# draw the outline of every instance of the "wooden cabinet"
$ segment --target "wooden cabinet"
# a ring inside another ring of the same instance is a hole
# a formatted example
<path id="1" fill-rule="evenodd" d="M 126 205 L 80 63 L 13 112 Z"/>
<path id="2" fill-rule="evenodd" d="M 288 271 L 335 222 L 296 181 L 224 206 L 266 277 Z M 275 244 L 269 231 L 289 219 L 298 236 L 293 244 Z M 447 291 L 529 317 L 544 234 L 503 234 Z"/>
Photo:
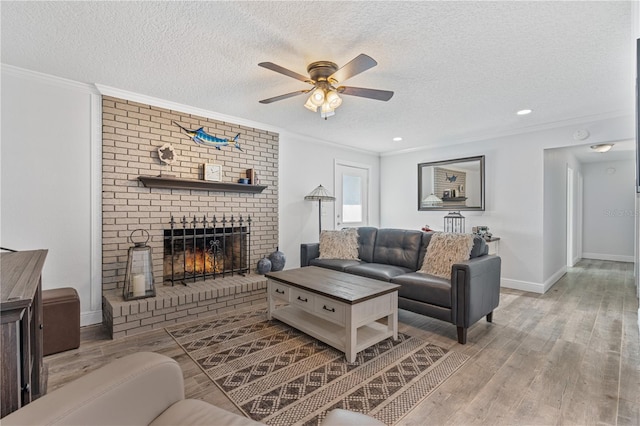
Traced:
<path id="1" fill-rule="evenodd" d="M 48 250 L 36 250 L 11 253 L 0 253 L 1 296 L 0 301 L 0 355 L 1 366 L 0 377 L 1 389 L 0 402 L 1 407 L 0 418 L 35 400 L 44 393 L 43 366 L 43 349 L 41 273 Z"/>

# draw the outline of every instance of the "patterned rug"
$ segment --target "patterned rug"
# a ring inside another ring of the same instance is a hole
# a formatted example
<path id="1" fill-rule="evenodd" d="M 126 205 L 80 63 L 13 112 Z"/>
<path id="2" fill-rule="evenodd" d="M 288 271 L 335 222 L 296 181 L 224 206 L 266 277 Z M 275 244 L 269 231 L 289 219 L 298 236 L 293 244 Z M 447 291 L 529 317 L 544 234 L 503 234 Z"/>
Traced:
<path id="1" fill-rule="evenodd" d="M 168 327 L 167 331 L 184 350 L 247 417 L 271 425 L 317 425 L 323 420 L 327 412 L 335 408 L 342 408 L 367 414 L 389 425 L 396 423 L 464 364 L 469 357 L 454 351 L 448 351 L 418 338 L 399 333 L 399 340 L 387 339 L 357 354 L 356 362 L 348 363 L 343 353 L 276 320 L 267 321 L 265 307 L 260 309 L 243 312 L 235 311 L 226 315 Z"/>

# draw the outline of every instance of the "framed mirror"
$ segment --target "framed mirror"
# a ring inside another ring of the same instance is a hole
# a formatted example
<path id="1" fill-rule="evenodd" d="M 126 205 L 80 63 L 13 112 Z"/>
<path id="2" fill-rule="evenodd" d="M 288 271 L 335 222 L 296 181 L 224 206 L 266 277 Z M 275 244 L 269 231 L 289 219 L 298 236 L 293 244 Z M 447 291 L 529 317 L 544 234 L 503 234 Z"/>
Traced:
<path id="1" fill-rule="evenodd" d="M 448 211 L 469 210 L 485 211 L 485 175 L 484 170 L 485 156 L 478 156 L 458 159 L 418 164 L 418 211 L 444 210 Z"/>

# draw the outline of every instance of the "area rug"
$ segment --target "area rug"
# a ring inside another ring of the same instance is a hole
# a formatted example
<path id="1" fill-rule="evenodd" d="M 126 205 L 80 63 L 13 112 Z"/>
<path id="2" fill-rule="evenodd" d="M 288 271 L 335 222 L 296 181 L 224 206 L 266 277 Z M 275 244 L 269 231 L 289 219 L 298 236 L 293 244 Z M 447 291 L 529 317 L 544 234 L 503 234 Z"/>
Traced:
<path id="1" fill-rule="evenodd" d="M 395 424 L 464 364 L 469 357 L 463 354 L 436 346 L 419 338 L 400 333 L 398 340 L 388 339 L 358 353 L 355 363 L 348 363 L 343 353 L 277 320 L 267 321 L 266 307 L 243 312 L 236 311 L 226 315 L 168 327 L 167 331 L 208 376 L 247 417 L 271 425 L 316 425 L 322 422 L 327 412 L 337 407 L 367 414 L 389 425 Z"/>

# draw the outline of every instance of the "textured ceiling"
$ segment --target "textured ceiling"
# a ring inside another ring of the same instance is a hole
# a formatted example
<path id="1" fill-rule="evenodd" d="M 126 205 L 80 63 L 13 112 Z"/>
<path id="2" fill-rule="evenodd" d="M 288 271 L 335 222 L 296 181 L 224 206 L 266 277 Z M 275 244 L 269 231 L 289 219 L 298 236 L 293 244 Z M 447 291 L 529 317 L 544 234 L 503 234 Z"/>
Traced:
<path id="1" fill-rule="evenodd" d="M 88 83 L 97 83 L 287 129 L 289 131 L 378 153 L 423 146 L 450 144 L 519 131 L 583 117 L 632 114 L 635 46 L 631 2 L 183 2 L 1 2 L 1 63 Z M 307 63 L 326 59 L 342 65 L 363 52 L 377 60 L 378 66 L 346 81 L 346 85 L 392 90 L 396 94 L 388 103 L 345 95 L 343 105 L 326 121 L 303 107 L 304 95 L 263 106 L 258 100 L 310 87 L 304 83 L 256 66 L 266 60 L 305 75 Z M 522 107 L 535 110 L 528 116 L 514 115 Z M 396 135 L 405 138 L 402 142 L 391 142 Z"/>

